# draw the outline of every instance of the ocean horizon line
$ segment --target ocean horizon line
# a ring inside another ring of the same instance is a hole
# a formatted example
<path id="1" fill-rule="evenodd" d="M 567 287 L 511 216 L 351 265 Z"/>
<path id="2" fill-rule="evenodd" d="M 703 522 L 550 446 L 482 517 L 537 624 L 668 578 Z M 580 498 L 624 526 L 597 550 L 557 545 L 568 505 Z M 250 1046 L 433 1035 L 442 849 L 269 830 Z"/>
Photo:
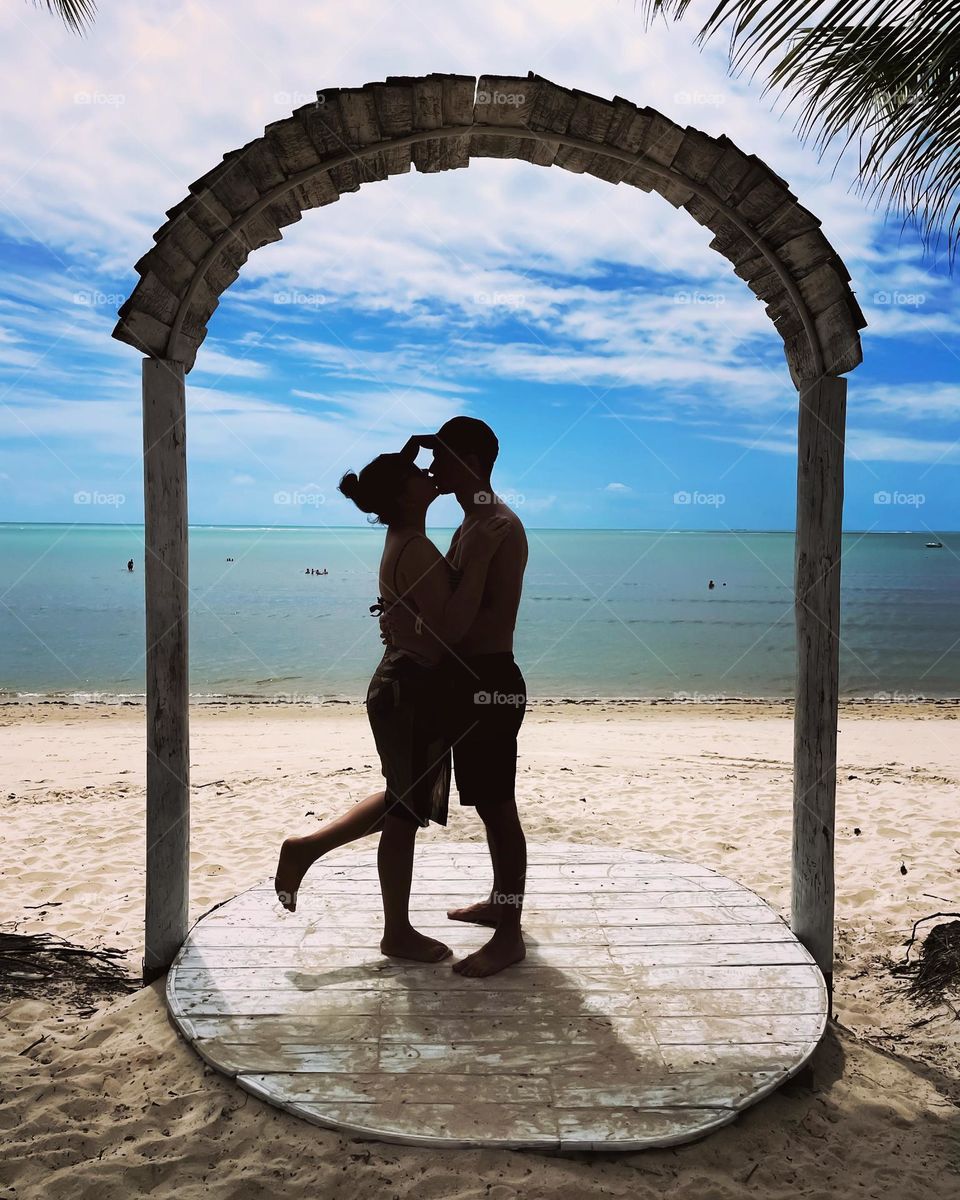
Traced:
<path id="1" fill-rule="evenodd" d="M 714 528 L 605 526 L 536 526 L 527 524 L 525 528 L 531 532 L 570 533 L 613 532 L 693 533 L 727 534 L 736 533 L 795 534 L 795 529 L 740 527 Z M 293 531 L 362 531 L 381 532 L 386 526 L 366 523 L 355 525 L 317 525 L 251 524 L 235 523 L 221 524 L 197 522 L 188 524 L 188 530 L 207 529 L 246 531 L 276 530 Z M 144 522 L 96 522 L 0 520 L 0 527 L 20 528 L 29 527 L 45 528 L 74 526 L 85 528 L 123 529 L 144 529 Z M 886 530 L 843 528 L 843 534 L 857 534 L 881 536 L 958 534 L 960 530 L 950 529 L 929 530 L 904 529 Z M 436 530 L 455 530 L 457 525 L 436 525 L 427 527 Z"/>

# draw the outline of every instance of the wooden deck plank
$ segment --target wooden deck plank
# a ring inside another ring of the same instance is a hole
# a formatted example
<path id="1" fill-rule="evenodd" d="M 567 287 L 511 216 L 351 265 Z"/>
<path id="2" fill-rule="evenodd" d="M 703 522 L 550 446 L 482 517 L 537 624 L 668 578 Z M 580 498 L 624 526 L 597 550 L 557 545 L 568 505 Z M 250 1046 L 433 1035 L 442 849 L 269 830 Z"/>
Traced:
<path id="1" fill-rule="evenodd" d="M 466 979 L 450 969 L 458 958 L 483 944 L 491 930 L 446 919 L 446 909 L 480 897 L 490 886 L 489 854 L 484 843 L 452 845 L 439 840 L 418 847 L 410 919 L 425 932 L 452 945 L 455 957 L 424 965 L 386 958 L 379 949 L 382 915 L 374 845 L 323 859 L 305 882 L 296 914 L 281 909 L 268 879 L 211 910 L 194 925 L 166 981 L 170 1014 L 200 1055 L 256 1096 L 310 1121 L 359 1136 L 425 1146 L 504 1146 L 573 1149 L 625 1149 L 678 1144 L 720 1127 L 794 1073 L 813 1051 L 826 1025 L 826 990 L 821 973 L 780 916 L 760 896 L 711 869 L 655 855 L 561 843 L 531 844 L 525 922 L 527 959 L 490 979 Z"/>

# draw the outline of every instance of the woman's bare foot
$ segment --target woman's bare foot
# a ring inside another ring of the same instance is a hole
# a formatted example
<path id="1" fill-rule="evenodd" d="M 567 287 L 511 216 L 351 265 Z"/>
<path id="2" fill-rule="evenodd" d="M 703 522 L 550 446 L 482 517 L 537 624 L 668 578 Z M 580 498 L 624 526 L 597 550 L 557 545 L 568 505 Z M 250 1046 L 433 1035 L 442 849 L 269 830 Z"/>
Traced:
<path id="1" fill-rule="evenodd" d="M 452 954 L 452 949 L 438 940 L 422 934 L 411 927 L 406 930 L 382 938 L 380 944 L 381 952 L 388 956 L 424 962 L 438 962 Z"/>
<path id="2" fill-rule="evenodd" d="M 452 965 L 452 970 L 467 977 L 483 977 L 492 975 L 525 958 L 525 946 L 520 929 L 505 930 L 496 931 L 485 945 L 459 962 Z"/>
<path id="3" fill-rule="evenodd" d="M 296 911 L 296 897 L 304 875 L 319 856 L 316 851 L 316 844 L 299 837 L 291 837 L 284 840 L 281 849 L 275 879 L 275 888 L 279 901 L 289 912 Z"/>
<path id="4" fill-rule="evenodd" d="M 485 925 L 495 926 L 497 915 L 495 905 L 489 901 L 484 901 L 460 908 L 447 911 L 448 919 L 470 922 Z"/>

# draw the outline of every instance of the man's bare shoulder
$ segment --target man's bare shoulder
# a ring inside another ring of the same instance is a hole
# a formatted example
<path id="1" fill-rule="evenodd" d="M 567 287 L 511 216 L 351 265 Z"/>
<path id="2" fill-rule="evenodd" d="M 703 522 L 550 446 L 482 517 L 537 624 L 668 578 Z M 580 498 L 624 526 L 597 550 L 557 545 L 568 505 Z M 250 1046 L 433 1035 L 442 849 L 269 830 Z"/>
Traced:
<path id="1" fill-rule="evenodd" d="M 493 507 L 491 514 L 509 519 L 512 528 L 506 540 L 511 541 L 515 544 L 526 545 L 526 537 L 525 528 L 519 515 L 505 503 L 498 499 L 497 504 Z"/>

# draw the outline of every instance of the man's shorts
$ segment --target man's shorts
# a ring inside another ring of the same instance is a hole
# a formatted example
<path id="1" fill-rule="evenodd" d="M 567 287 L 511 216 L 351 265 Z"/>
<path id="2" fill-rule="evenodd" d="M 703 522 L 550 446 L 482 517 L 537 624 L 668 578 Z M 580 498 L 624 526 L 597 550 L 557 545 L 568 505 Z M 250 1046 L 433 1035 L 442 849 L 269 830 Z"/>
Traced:
<path id="1" fill-rule="evenodd" d="M 454 656 L 451 668 L 451 722 L 450 735 L 455 779 L 461 805 L 496 804 L 514 802 L 517 759 L 517 735 L 523 721 L 526 708 L 526 683 L 511 651 L 492 653 Z"/>

